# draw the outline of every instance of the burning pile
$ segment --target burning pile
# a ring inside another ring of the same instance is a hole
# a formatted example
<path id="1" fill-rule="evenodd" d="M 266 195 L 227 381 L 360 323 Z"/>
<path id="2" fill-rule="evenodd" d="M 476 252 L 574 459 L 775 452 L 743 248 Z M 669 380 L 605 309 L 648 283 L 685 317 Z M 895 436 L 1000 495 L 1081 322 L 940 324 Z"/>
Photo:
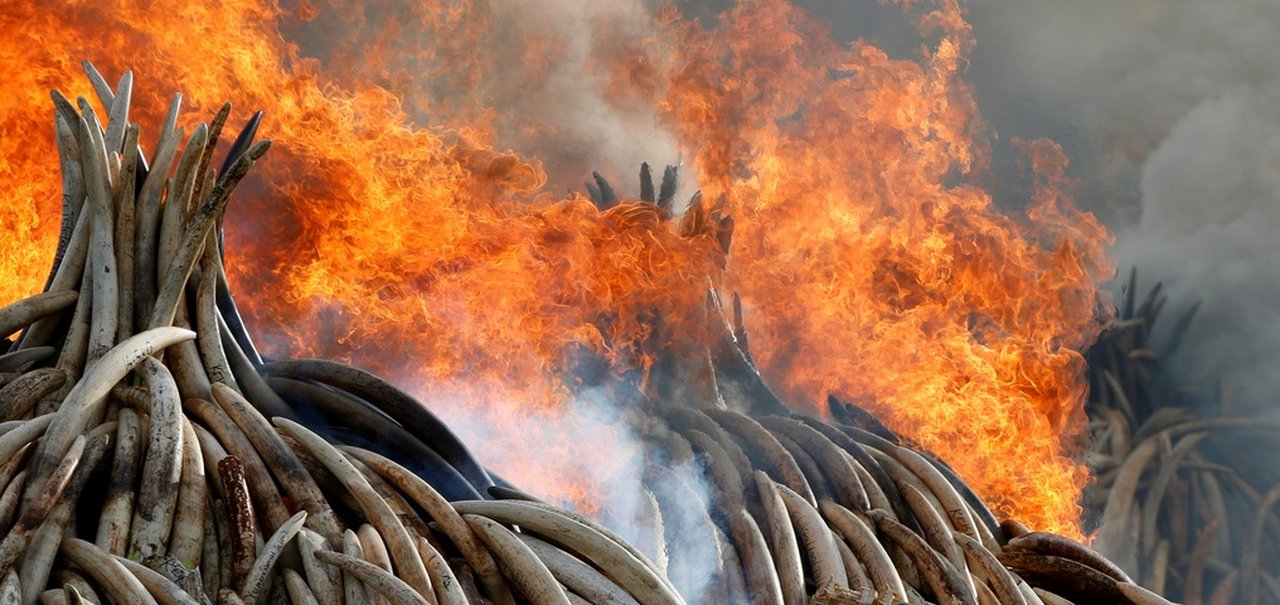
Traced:
<path id="1" fill-rule="evenodd" d="M 1280 423 L 1231 410 L 1230 393 L 1225 390 L 1208 402 L 1198 401 L 1194 395 L 1167 391 L 1161 385 L 1178 381 L 1161 375 L 1161 361 L 1176 350 L 1195 313 L 1194 306 L 1171 326 L 1168 342 L 1158 342 L 1151 336 L 1167 300 L 1158 284 L 1139 303 L 1136 271 L 1129 276 L 1126 297 L 1114 327 L 1103 336 L 1089 354 L 1092 398 L 1089 407 L 1095 443 L 1089 459 L 1099 478 L 1086 489 L 1086 509 L 1098 526 L 1095 545 L 1152 589 L 1187 603 L 1280 603 L 1280 520 L 1274 509 L 1280 498 L 1280 474 L 1274 467 L 1275 439 Z"/>
<path id="2" fill-rule="evenodd" d="M 1014 521 L 999 524 L 980 499 L 942 463 L 917 452 L 855 407 L 832 402 L 835 425 L 788 414 L 756 374 L 739 321 L 704 355 L 710 374 L 682 384 L 714 389 L 687 403 L 667 396 L 645 410 L 649 439 L 660 443 L 648 472 L 647 540 L 635 546 L 594 521 L 496 484 L 448 429 L 414 398 L 369 373 L 337 363 L 312 360 L 264 363 L 257 358 L 226 287 L 219 224 L 234 188 L 268 149 L 268 142 L 253 143 L 257 119 L 242 132 L 219 171 L 210 164 L 230 106 L 186 138 L 176 127 L 179 98 L 171 107 L 154 155 L 144 156 L 129 118 L 132 78 L 127 73 L 114 92 L 92 68 L 88 71 L 109 118 L 102 124 L 87 100 L 74 107 L 55 91 L 56 127 L 63 175 L 64 233 L 45 292 L 0 309 L 0 329 L 21 335 L 0 362 L 4 385 L 0 392 L 0 528 L 0 601 L 76 602 L 100 594 L 115 602 L 266 602 L 273 594 L 296 603 L 362 603 L 376 597 L 394 603 L 681 603 L 686 598 L 712 603 L 954 603 L 1163 602 L 1087 547 L 1063 537 L 1027 531 Z M 689 544 L 711 547 L 715 558 L 707 592 L 681 596 L 676 578 L 693 570 Z M 662 464 L 695 460 L 706 468 L 714 499 L 705 501 Z M 694 203 L 685 231 L 727 234 L 730 224 L 715 206 Z M 664 529 L 692 508 L 698 538 L 674 541 Z M 714 296 L 705 309 L 728 328 Z M 597 198 L 607 203 L 613 196 L 601 178 Z M 641 198 L 657 201 L 651 180 Z"/>
<path id="3" fill-rule="evenodd" d="M 667 582 L 646 560 L 604 527 L 563 509 L 528 502 L 480 502 L 494 484 L 465 448 L 426 408 L 381 379 L 342 364 L 302 361 L 263 366 L 279 382 L 271 386 L 259 375 L 225 286 L 217 225 L 233 190 L 270 144 L 252 142 L 257 118 L 240 134 L 220 172 L 209 166 L 230 106 L 187 138 L 175 127 L 180 99 L 175 97 L 156 152 L 147 160 L 138 145 L 138 125 L 128 123 L 132 78 L 127 73 L 114 92 L 90 66 L 89 73 L 110 116 L 104 125 L 84 98 L 75 107 L 54 92 L 65 196 L 64 234 L 46 292 L 0 309 L 0 332 L 22 334 L 0 361 L 5 384 L 0 394 L 4 433 L 0 433 L 0 524 L 6 531 L 0 546 L 0 603 L 107 598 L 132 603 L 264 602 L 274 589 L 297 603 L 368 602 L 371 594 L 395 603 L 513 601 L 512 587 L 535 602 L 568 598 L 539 559 L 579 574 L 591 564 L 609 572 L 614 593 L 635 593 L 646 603 L 680 602 Z M 371 450 L 333 444 L 300 423 L 272 386 L 290 398 L 304 392 L 312 418 L 329 419 L 318 431 L 354 429 L 404 461 L 409 469 Z M 476 501 L 452 504 L 439 492 Z M 519 536 L 498 522 L 521 526 Z M 105 498 L 84 497 L 104 488 Z"/>
<path id="4" fill-rule="evenodd" d="M 532 13 L 517 2 L 373 0 L 367 2 L 238 0 L 206 6 L 179 0 L 114 0 L 104 3 L 8 1 L 0 15 L 10 37 L 0 53 L 0 70 L 11 75 L 0 98 L 0 131 L 44 133 L 48 88 L 94 97 L 69 71 L 87 54 L 112 77 L 131 69 L 184 94 L 184 106 L 211 116 L 225 98 L 267 111 L 274 149 L 240 188 L 242 209 L 226 217 L 226 266 L 246 320 L 266 356 L 336 358 L 392 379 L 451 423 L 487 465 L 541 495 L 563 494 L 582 511 L 596 504 L 611 474 L 595 462 L 638 439 L 586 424 L 579 404 L 593 395 L 590 381 L 574 382 L 586 356 L 601 374 L 645 373 L 654 361 L 643 353 L 658 316 L 668 332 L 687 337 L 700 329 L 708 284 L 739 294 L 755 360 L 780 397 L 795 409 L 825 418 L 828 393 L 855 402 L 949 462 L 997 512 L 1079 539 L 1079 494 L 1086 482 L 1083 351 L 1098 333 L 1098 285 L 1110 276 L 1105 228 L 1073 204 L 1053 144 L 1033 141 L 1006 205 L 998 202 L 1006 141 L 987 130 L 964 74 L 976 41 L 956 0 L 875 3 L 903 37 L 848 39 L 839 26 L 789 0 L 745 0 L 710 18 L 707 3 L 688 3 L 688 16 L 638 0 L 545 3 Z M 58 237 L 59 191 L 53 137 L 0 137 L 0 176 L 17 184 L 0 194 L 0 273 L 0 305 L 41 292 Z M 684 158 L 680 176 L 736 222 L 727 258 L 713 233 L 682 238 L 651 206 L 624 200 L 604 211 L 569 190 L 590 169 L 630 171 L 643 160 Z M 163 122 L 167 97 L 139 88 L 132 112 L 149 131 Z"/>

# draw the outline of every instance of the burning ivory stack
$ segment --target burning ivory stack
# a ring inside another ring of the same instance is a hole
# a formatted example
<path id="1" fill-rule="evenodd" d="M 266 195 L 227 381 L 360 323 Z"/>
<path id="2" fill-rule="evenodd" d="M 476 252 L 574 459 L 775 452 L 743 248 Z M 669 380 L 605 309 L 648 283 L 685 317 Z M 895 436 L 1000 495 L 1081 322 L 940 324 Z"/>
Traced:
<path id="1" fill-rule="evenodd" d="M 681 602 L 663 576 L 630 546 L 596 523 L 561 509 L 527 501 L 485 502 L 494 483 L 444 425 L 411 397 L 365 372 L 329 362 L 260 363 L 226 291 L 216 226 L 234 188 L 267 149 L 268 142 L 252 143 L 256 116 L 233 146 L 220 173 L 208 166 L 230 106 L 186 139 L 176 127 L 178 98 L 168 113 L 157 150 L 147 163 L 138 148 L 138 125 L 128 123 L 131 75 L 113 92 L 91 67 L 90 77 L 109 116 L 104 125 L 84 98 L 77 109 L 55 92 L 57 135 L 64 179 L 64 230 L 46 292 L 0 310 L 0 332 L 22 335 L 0 362 L 0 494 L 0 603 L 71 602 L 167 603 L 264 602 L 273 595 L 299 603 L 418 603 L 517 602 L 571 602 L 561 581 L 595 601 Z M 333 443 L 300 424 L 282 397 L 307 400 L 309 418 L 375 438 L 405 466 L 375 452 Z M 106 497 L 82 497 L 102 489 Z"/>
<path id="2" fill-rule="evenodd" d="M 650 542 L 634 546 L 593 520 L 534 500 L 494 481 L 444 425 L 412 397 L 367 372 L 322 360 L 263 363 L 254 350 L 227 290 L 217 227 L 234 187 L 267 150 L 268 142 L 253 143 L 256 117 L 235 142 L 220 172 L 209 166 L 229 108 L 187 137 L 176 127 L 178 100 L 171 106 L 155 154 L 145 158 L 138 145 L 138 126 L 128 122 L 131 75 L 113 91 L 91 67 L 90 76 L 109 117 L 104 125 L 83 98 L 76 107 L 54 92 L 64 188 L 64 229 L 46 292 L 0 310 L 0 332 L 21 335 L 0 362 L 0 603 L 247 603 L 277 600 L 298 603 L 684 603 L 686 598 L 712 603 L 958 603 L 1163 602 L 1088 548 L 1063 538 L 998 523 L 978 498 L 944 466 L 868 429 L 788 416 L 780 407 L 744 414 L 715 408 L 668 410 L 661 419 L 668 430 L 653 432 L 669 460 L 696 458 L 706 463 L 715 498 L 702 504 L 702 530 L 719 557 L 707 595 L 680 595 L 671 577 L 682 572 L 679 553 L 666 545 L 658 521 L 670 513 L 654 498 Z M 750 378 L 749 357 L 734 370 Z"/>
<path id="3" fill-rule="evenodd" d="M 690 552 L 710 544 L 715 570 L 700 596 L 707 603 L 1027 603 L 1168 603 L 1164 598 L 1135 584 L 1121 568 L 1090 548 L 1062 536 L 1030 530 L 1015 520 L 999 521 L 977 495 L 945 463 L 911 447 L 864 410 L 830 397 L 833 423 L 791 413 L 764 382 L 751 359 L 737 297 L 728 313 L 714 293 L 708 296 L 706 308 L 712 335 L 705 351 L 682 357 L 658 350 L 656 370 L 647 380 L 649 469 L 644 478 L 652 532 L 637 545 L 676 580 L 705 553 Z M 725 250 L 733 225 L 716 204 L 704 205 L 696 194 L 679 229 L 685 235 L 712 235 Z M 684 477 L 667 469 L 684 465 L 704 469 L 710 488 L 707 498 Z M 612 187 L 597 175 L 589 195 L 603 210 L 619 203 Z M 664 207 L 671 194 L 655 197 L 648 166 L 641 168 L 641 199 Z M 664 519 L 688 515 L 691 501 L 698 519 L 664 532 Z M 675 188 L 672 168 L 668 168 L 660 190 L 670 192 Z"/>

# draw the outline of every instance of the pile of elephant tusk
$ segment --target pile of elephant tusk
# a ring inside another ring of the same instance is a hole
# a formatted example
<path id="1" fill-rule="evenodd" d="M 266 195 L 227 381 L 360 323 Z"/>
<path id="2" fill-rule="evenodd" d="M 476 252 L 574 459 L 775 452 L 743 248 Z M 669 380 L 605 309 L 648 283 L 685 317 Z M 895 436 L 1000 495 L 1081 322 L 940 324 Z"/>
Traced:
<path id="1" fill-rule="evenodd" d="M 705 538 L 720 556 L 707 595 L 681 595 L 670 577 L 680 563 L 662 530 L 650 532 L 651 544 L 634 545 L 594 520 L 527 496 L 490 475 L 440 420 L 402 390 L 365 371 L 320 359 L 266 363 L 258 356 L 227 290 L 219 225 L 234 188 L 268 149 L 269 141 L 254 142 L 258 115 L 240 133 L 219 171 L 209 166 L 230 106 L 188 135 L 176 126 L 181 97 L 174 97 L 154 154 L 144 156 L 129 117 L 132 77 L 127 73 L 114 89 L 86 63 L 106 120 L 84 98 L 73 104 L 54 91 L 56 132 L 64 187 L 63 231 L 45 292 L 0 309 L 0 334 L 15 335 L 0 368 L 0 603 L 554 603 L 879 603 L 1164 603 L 1094 551 L 1073 541 L 997 520 L 947 467 L 868 429 L 783 414 L 748 415 L 720 409 L 670 411 L 660 418 L 668 458 L 696 460 L 705 468 L 715 498 L 703 503 Z M 668 511 L 650 492 L 650 519 L 657 525 Z M 654 490 L 666 475 L 657 467 L 649 475 Z"/>
<path id="2" fill-rule="evenodd" d="M 1091 400 L 1087 409 L 1094 438 L 1089 463 L 1098 476 L 1086 489 L 1085 509 L 1100 523 L 1095 544 L 1147 586 L 1188 604 L 1248 603 L 1252 605 L 1280 603 L 1280 517 L 1275 508 L 1280 499 L 1280 470 L 1274 466 L 1280 422 L 1248 409 L 1232 409 L 1229 394 L 1221 393 L 1214 399 L 1185 397 L 1163 385 L 1178 379 L 1162 375 L 1162 361 L 1175 351 L 1194 314 L 1195 306 L 1172 323 L 1169 339 L 1158 342 L 1151 336 L 1166 300 L 1157 284 L 1145 299 L 1137 298 L 1137 271 L 1133 271 L 1115 324 L 1090 352 Z"/>

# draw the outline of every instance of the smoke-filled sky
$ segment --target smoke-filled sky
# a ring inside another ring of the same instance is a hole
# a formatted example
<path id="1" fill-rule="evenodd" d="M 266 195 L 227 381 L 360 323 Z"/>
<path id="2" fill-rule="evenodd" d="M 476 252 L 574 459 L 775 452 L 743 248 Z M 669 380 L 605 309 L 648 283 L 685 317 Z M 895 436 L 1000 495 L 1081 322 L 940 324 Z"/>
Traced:
<path id="1" fill-rule="evenodd" d="M 1115 262 L 1123 275 L 1134 265 L 1138 267 L 1141 294 L 1156 281 L 1163 281 L 1171 299 L 1162 319 L 1166 330 L 1178 313 L 1199 299 L 1203 305 L 1174 361 L 1175 377 L 1203 391 L 1216 391 L 1216 381 L 1225 379 L 1242 406 L 1271 410 L 1280 384 L 1280 264 L 1280 46 L 1280 3 L 1268 0 L 1216 2 L 1137 0 L 1127 2 L 1030 0 L 1016 3 L 976 0 L 970 14 L 979 46 L 969 73 L 985 116 L 1004 137 L 1050 135 L 1065 146 L 1081 185 L 1080 204 L 1097 212 L 1116 232 Z"/>
<path id="2" fill-rule="evenodd" d="M 1062 144 L 1072 163 L 1068 173 L 1079 182 L 1078 204 L 1098 214 L 1116 233 L 1114 261 L 1122 276 L 1138 267 L 1140 296 L 1159 280 L 1170 298 L 1161 318 L 1166 331 L 1180 313 L 1199 300 L 1202 305 L 1172 363 L 1177 380 L 1212 397 L 1225 380 L 1240 406 L 1271 411 L 1280 387 L 1280 259 L 1280 45 L 1280 2 L 1269 0 L 1194 1 L 1134 0 L 1118 3 L 1101 0 L 971 0 L 964 3 L 978 44 L 965 78 L 973 84 L 979 108 L 998 137 L 993 149 L 996 178 L 1014 173 L 1012 140 L 1047 136 Z M 871 2 L 804 0 L 797 3 L 829 20 L 837 38 L 865 37 L 890 50 L 908 54 L 919 41 L 898 9 Z M 686 13 L 714 14 L 707 2 L 685 2 Z M 1009 183 L 992 183 L 998 197 Z M 1157 329 L 1157 344 L 1166 335 Z"/>
<path id="3" fill-rule="evenodd" d="M 1189 1 L 1133 0 L 1119 3 L 1102 0 L 972 0 L 964 3 L 978 43 L 967 75 L 984 116 L 999 138 L 994 148 L 995 175 L 1011 174 L 1001 166 L 1014 161 L 1010 140 L 1047 136 L 1062 144 L 1072 163 L 1069 173 L 1079 182 L 1078 204 L 1097 213 L 1117 234 L 1113 260 L 1123 277 L 1135 265 L 1139 272 L 1139 296 L 1161 281 L 1170 298 L 1157 328 L 1169 329 L 1175 318 L 1198 300 L 1202 306 L 1172 361 L 1172 377 L 1205 396 L 1215 397 L 1223 380 L 1239 405 L 1252 410 L 1275 410 L 1280 385 L 1280 231 L 1280 5 L 1272 0 Z M 885 48 L 907 53 L 918 40 L 897 9 L 872 2 L 805 0 L 799 3 L 831 21 L 834 34 L 842 38 L 867 37 Z M 686 2 L 685 12 L 712 14 L 704 2 Z M 1168 334 L 1157 329 L 1157 344 Z"/>

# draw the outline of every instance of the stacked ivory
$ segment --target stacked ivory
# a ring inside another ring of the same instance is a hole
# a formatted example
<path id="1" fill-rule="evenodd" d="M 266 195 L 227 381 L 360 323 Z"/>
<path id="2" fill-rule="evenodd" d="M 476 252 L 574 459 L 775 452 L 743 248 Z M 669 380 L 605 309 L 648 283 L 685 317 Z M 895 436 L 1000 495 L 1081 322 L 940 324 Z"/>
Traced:
<path id="1" fill-rule="evenodd" d="M 73 104 L 53 92 L 64 192 L 63 232 L 46 292 L 0 309 L 0 332 L 19 335 L 0 363 L 0 603 L 75 602 L 164 603 L 262 603 L 273 597 L 298 603 L 683 602 L 652 562 L 601 525 L 560 508 L 526 500 L 488 501 L 484 498 L 519 496 L 516 490 L 498 488 L 447 427 L 411 397 L 369 373 L 321 360 L 264 364 L 252 347 L 227 292 L 217 225 L 235 187 L 267 150 L 269 142 L 252 143 L 257 115 L 240 135 L 219 172 L 209 166 L 230 106 L 186 137 L 177 124 L 180 97 L 174 97 L 155 154 L 145 158 L 138 144 L 138 126 L 128 122 L 132 77 L 127 73 L 113 91 L 93 67 L 85 65 L 108 117 L 103 124 L 88 100 Z M 301 419 L 326 427 L 308 430 Z"/>
<path id="2" fill-rule="evenodd" d="M 696 461 L 706 467 L 714 498 L 703 503 L 701 531 L 720 559 L 706 594 L 681 596 L 669 577 L 680 571 L 679 544 L 660 530 L 649 532 L 650 543 L 633 545 L 596 522 L 496 483 L 445 425 L 405 392 L 362 370 L 319 360 L 264 363 L 252 347 L 227 289 L 217 226 L 236 185 L 267 150 L 268 142 L 253 143 L 256 116 L 237 139 L 220 171 L 209 166 L 230 107 L 187 137 L 177 126 L 179 98 L 171 106 L 154 155 L 144 156 L 129 114 L 131 75 L 113 91 L 91 66 L 88 72 L 108 117 L 103 124 L 87 100 L 74 105 L 54 92 L 56 129 L 64 184 L 64 228 L 46 292 L 0 309 L 0 333 L 18 334 L 0 368 L 0 602 L 255 603 L 278 600 L 299 603 L 683 603 L 686 597 L 710 603 L 958 603 L 1161 602 L 1084 545 L 995 521 L 986 508 L 946 467 L 895 442 L 892 435 L 802 417 L 685 409 L 663 411 L 650 435 L 670 461 Z M 652 524 L 660 526 L 669 502 L 650 497 Z M 699 228 L 727 237 L 727 218 L 715 216 Z M 664 474 L 654 472 L 648 487 L 657 490 Z"/>

